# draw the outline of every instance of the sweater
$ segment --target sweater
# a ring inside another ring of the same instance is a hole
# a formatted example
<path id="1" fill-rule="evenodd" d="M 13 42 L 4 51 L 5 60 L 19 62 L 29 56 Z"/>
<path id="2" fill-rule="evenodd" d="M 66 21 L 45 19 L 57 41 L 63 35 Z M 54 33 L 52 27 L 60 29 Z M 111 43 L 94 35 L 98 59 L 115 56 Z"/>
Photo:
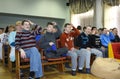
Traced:
<path id="1" fill-rule="evenodd" d="M 90 47 L 91 49 L 92 45 L 91 47 L 91 42 L 90 35 L 86 35 L 83 31 L 78 37 L 78 46 L 81 48 L 85 48 Z"/>
<path id="2" fill-rule="evenodd" d="M 90 39 L 92 40 L 91 43 L 92 47 L 95 48 L 100 48 L 102 45 L 100 40 L 100 36 L 98 35 L 90 35 Z"/>
<path id="3" fill-rule="evenodd" d="M 69 49 L 70 51 L 72 47 L 73 49 L 74 47 L 74 38 L 78 36 L 80 34 L 79 30 L 73 27 L 73 31 L 69 33 L 64 33 L 66 32 L 62 33 L 62 35 L 60 37 L 61 47 L 65 47 Z"/>
<path id="4" fill-rule="evenodd" d="M 35 38 L 36 35 L 41 33 L 41 29 L 39 29 L 35 31 L 30 31 L 24 30 L 21 32 L 17 32 L 16 34 L 15 43 L 15 47 L 17 50 L 21 49 L 26 50 L 24 49 L 28 49 L 32 47 L 36 47 L 36 43 Z"/>
<path id="5" fill-rule="evenodd" d="M 110 31 L 109 35 L 105 34 L 101 34 L 100 37 L 100 41 L 101 39 L 102 46 L 107 47 L 108 47 L 108 45 L 111 41 L 112 40 L 115 38 L 113 33 L 111 32 Z"/>
<path id="6" fill-rule="evenodd" d="M 12 33 L 11 31 L 8 37 L 8 41 L 11 46 L 15 46 L 15 41 L 16 31 L 13 31 Z"/>
<path id="7" fill-rule="evenodd" d="M 56 46 L 56 40 L 59 36 L 60 38 L 61 32 L 61 31 L 59 27 L 57 26 L 56 25 L 57 32 L 53 33 L 54 32 L 47 32 L 44 34 L 42 36 L 40 40 L 40 48 L 42 48 L 46 50 L 49 48 L 51 48 L 51 45 L 50 47 L 49 42 L 53 42 Z"/>

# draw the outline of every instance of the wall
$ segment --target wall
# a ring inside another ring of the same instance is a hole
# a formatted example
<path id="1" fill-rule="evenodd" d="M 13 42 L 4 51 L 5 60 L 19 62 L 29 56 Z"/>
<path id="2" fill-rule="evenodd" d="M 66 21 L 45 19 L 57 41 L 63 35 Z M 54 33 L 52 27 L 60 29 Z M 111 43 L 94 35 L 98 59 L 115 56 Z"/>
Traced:
<path id="1" fill-rule="evenodd" d="M 66 5 L 67 0 L 0 0 L 0 13 L 5 13 L 16 14 L 23 15 L 36 16 L 40 17 L 51 18 L 64 19 L 66 23 L 67 22 L 70 22 L 70 16 L 69 7 L 67 6 Z"/>

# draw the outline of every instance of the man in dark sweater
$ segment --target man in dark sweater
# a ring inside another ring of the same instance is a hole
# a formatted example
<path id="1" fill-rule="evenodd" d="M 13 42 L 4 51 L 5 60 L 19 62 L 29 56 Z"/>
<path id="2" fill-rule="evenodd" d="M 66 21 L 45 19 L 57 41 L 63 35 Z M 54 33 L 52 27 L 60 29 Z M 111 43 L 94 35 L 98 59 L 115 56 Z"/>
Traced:
<path id="1" fill-rule="evenodd" d="M 91 32 L 90 36 L 89 34 L 91 41 L 91 47 L 94 48 L 98 49 L 99 50 L 103 53 L 103 57 L 105 57 L 105 53 L 106 51 L 104 47 L 103 47 L 101 43 L 100 36 L 98 33 L 98 31 L 96 27 L 92 27 Z"/>

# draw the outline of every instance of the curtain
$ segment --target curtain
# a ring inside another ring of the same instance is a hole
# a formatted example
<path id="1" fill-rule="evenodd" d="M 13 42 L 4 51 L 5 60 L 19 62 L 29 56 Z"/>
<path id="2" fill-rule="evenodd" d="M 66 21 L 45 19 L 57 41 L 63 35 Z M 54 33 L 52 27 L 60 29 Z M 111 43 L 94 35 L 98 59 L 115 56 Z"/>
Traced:
<path id="1" fill-rule="evenodd" d="M 110 6 L 118 6 L 119 4 L 119 0 L 103 0 L 105 4 L 109 5 Z"/>
<path id="2" fill-rule="evenodd" d="M 85 12 L 86 12 L 92 8 L 95 2 L 95 0 L 70 0 L 69 3 L 70 1 L 70 5 L 71 13 L 74 14 L 79 14 Z"/>

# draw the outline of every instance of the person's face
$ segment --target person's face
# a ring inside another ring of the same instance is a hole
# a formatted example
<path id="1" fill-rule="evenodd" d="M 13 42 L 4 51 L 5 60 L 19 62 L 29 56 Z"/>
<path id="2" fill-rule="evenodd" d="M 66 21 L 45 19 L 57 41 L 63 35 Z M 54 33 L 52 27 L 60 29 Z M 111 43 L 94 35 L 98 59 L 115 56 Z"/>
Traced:
<path id="1" fill-rule="evenodd" d="M 47 32 L 53 32 L 53 28 L 54 30 L 53 25 L 48 25 L 46 29 L 47 29 Z"/>
<path id="2" fill-rule="evenodd" d="M 17 25 L 16 27 L 16 31 L 21 31 L 22 29 L 22 25 Z"/>
<path id="3" fill-rule="evenodd" d="M 65 31 L 68 33 L 70 33 L 72 29 L 72 26 L 71 25 L 67 25 L 65 28 Z"/>
<path id="4" fill-rule="evenodd" d="M 11 32 L 15 30 L 13 27 L 9 27 L 8 31 L 9 29 L 9 32 Z"/>
<path id="5" fill-rule="evenodd" d="M 103 34 L 107 34 L 108 32 L 107 28 L 106 30 L 105 28 L 103 31 Z"/>
<path id="6" fill-rule="evenodd" d="M 91 27 L 86 27 L 85 33 L 86 32 L 87 34 L 91 34 Z"/>
<path id="7" fill-rule="evenodd" d="M 117 29 L 114 29 L 113 32 L 116 36 L 118 32 Z"/>
<path id="8" fill-rule="evenodd" d="M 28 22 L 24 22 L 23 26 L 21 27 L 25 30 L 30 30 L 30 23 Z"/>
<path id="9" fill-rule="evenodd" d="M 98 32 L 97 28 L 94 28 L 95 34 L 99 33 Z"/>
<path id="10" fill-rule="evenodd" d="M 2 28 L 1 30 L 0 28 L 0 34 L 4 33 L 3 32 Z"/>

